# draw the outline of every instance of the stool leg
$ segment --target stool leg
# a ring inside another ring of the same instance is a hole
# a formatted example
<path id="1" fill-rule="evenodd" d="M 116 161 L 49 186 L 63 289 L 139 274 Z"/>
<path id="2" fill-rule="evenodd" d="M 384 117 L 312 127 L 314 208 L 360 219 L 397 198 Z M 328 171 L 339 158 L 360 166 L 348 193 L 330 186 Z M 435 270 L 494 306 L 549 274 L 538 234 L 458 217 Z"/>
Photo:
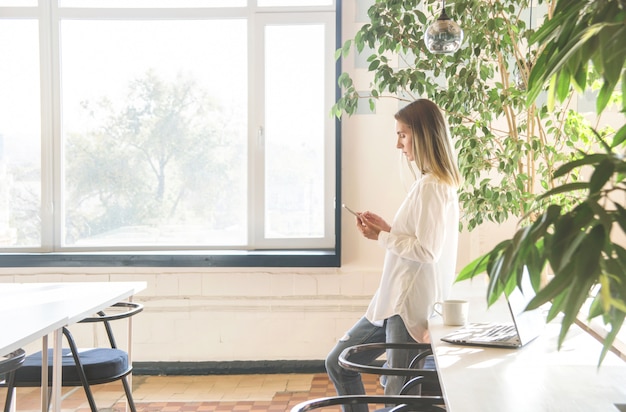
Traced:
<path id="1" fill-rule="evenodd" d="M 132 395 L 132 391 L 130 385 L 128 381 L 128 375 L 123 378 L 122 379 L 122 384 L 123 384 L 127 399 L 131 412 L 136 412 L 136 410 L 134 402 Z"/>
<path id="2" fill-rule="evenodd" d="M 13 400 L 15 396 L 15 389 L 14 385 L 15 379 L 15 375 L 14 371 L 7 373 L 6 381 L 7 387 L 7 392 L 5 402 L 4 412 L 14 412 L 15 408 Z"/>

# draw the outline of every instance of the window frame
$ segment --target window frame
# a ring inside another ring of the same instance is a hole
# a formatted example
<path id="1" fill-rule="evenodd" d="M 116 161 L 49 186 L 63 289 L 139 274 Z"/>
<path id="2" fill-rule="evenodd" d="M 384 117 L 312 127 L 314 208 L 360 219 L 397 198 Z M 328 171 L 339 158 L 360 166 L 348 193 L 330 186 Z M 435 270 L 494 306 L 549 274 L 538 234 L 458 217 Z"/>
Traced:
<path id="1" fill-rule="evenodd" d="M 255 74 L 255 78 L 252 82 L 257 88 L 250 100 L 257 109 L 254 112 L 257 118 L 251 122 L 249 134 L 256 142 L 250 142 L 249 147 L 256 151 L 249 156 L 255 158 L 253 167 L 249 167 L 252 174 L 248 176 L 252 184 L 252 195 L 249 201 L 250 221 L 256 223 L 248 226 L 254 228 L 251 235 L 252 243 L 263 248 L 275 248 L 285 241 L 281 238 L 275 239 L 264 237 L 265 219 L 265 211 L 262 207 L 253 208 L 253 203 L 259 205 L 265 203 L 265 192 L 264 188 L 265 178 L 265 136 L 257 137 L 263 134 L 266 125 L 265 118 L 264 101 L 266 97 L 264 79 L 265 75 L 263 54 L 265 47 L 254 47 L 253 67 L 259 67 Z M 263 43 L 265 39 L 265 28 L 296 23 L 303 25 L 308 21 L 300 16 L 286 11 L 285 13 L 259 13 L 256 17 L 254 39 L 256 44 Z M 314 239 L 303 239 L 297 238 L 289 239 L 289 243 L 295 247 L 304 243 L 321 248 L 328 244 L 329 234 L 324 238 Z M 334 205 L 334 187 L 326 186 L 324 190 L 325 205 L 324 210 L 330 210 Z M 327 153 L 331 143 L 330 139 L 334 134 L 327 124 L 324 131 L 325 141 L 325 146 Z M 325 219 L 324 232 L 330 234 L 335 233 L 331 219 Z M 328 177 L 332 172 L 333 164 L 327 160 L 324 166 L 324 175 Z M 334 102 L 330 91 L 326 97 L 325 105 L 330 108 Z M 326 72 L 324 76 L 337 82 L 335 74 Z M 335 41 L 334 45 L 336 50 L 336 39 L 327 39 L 327 42 Z M 318 20 L 322 21 L 324 17 L 320 15 Z M 332 48 L 327 43 L 326 48 Z"/>
<path id="2" fill-rule="evenodd" d="M 54 225 L 42 225 L 42 244 L 37 250 L 19 250 L 0 253 L 0 267 L 117 267 L 121 266 L 142 267 L 339 267 L 341 244 L 341 212 L 337 205 L 341 203 L 341 150 L 340 121 L 334 118 L 334 163 L 334 196 L 331 200 L 334 204 L 334 247 L 311 248 L 307 247 L 289 249 L 273 248 L 271 243 L 261 244 L 262 249 L 189 249 L 119 250 L 54 251 L 54 227 L 60 227 L 62 216 L 53 214 L 53 207 L 45 207 L 48 199 L 53 199 L 53 204 L 60 204 L 60 192 L 53 189 L 53 176 L 61 176 L 61 145 L 52 142 L 61 134 L 58 112 L 61 103 L 49 103 L 60 97 L 59 83 L 51 80 L 60 70 L 59 56 L 54 55 L 53 50 L 58 50 L 59 32 L 51 29 L 59 16 L 52 16 L 59 11 L 53 9 L 48 1 L 40 1 L 40 6 L 19 8 L 14 7 L 0 8 L 0 16 L 15 18 L 38 19 L 40 28 L 41 82 L 42 153 L 49 152 L 53 156 L 42 156 L 42 200 L 41 213 L 42 219 L 54 219 Z M 340 48 L 341 36 L 341 0 L 335 0 L 335 49 Z M 341 95 L 336 81 L 341 69 L 341 61 L 337 59 L 334 66 L 333 80 L 335 85 L 333 98 L 337 99 Z M 95 9 L 87 13 L 102 17 L 101 11 L 108 17 L 117 17 L 115 10 Z M 257 13 L 281 13 L 289 10 L 281 8 L 260 8 L 252 9 Z M 84 17 L 85 13 L 77 14 L 72 8 L 63 8 L 63 18 Z M 171 10 L 163 9 L 157 16 L 171 15 Z M 249 105 L 255 101 L 255 91 L 250 91 Z M 256 128 L 254 119 L 250 118 L 250 128 Z M 39 12 L 51 17 L 47 19 L 39 18 Z M 132 11 L 123 14 L 128 18 L 136 12 Z M 321 10 L 319 7 L 310 7 L 311 11 Z M 255 34 L 250 29 L 249 38 Z M 250 57 L 257 52 L 251 50 Z"/>

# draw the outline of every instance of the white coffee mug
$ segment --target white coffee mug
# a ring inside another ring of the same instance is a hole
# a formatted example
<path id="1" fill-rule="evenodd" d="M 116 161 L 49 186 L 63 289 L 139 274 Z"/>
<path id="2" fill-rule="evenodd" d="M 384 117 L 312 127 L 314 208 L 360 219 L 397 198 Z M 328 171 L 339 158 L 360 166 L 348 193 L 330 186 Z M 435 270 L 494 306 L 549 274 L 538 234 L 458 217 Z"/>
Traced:
<path id="1" fill-rule="evenodd" d="M 469 302 L 465 300 L 445 300 L 442 302 L 436 302 L 433 307 L 433 310 L 438 314 L 442 316 L 444 325 L 455 326 L 461 326 L 466 324 L 468 319 Z"/>

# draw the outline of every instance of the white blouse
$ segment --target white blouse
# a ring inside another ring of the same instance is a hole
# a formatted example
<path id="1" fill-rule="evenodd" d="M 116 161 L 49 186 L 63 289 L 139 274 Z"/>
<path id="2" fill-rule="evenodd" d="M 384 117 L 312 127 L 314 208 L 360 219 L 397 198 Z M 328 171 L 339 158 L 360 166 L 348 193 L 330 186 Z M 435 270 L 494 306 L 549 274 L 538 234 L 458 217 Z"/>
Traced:
<path id="1" fill-rule="evenodd" d="M 455 276 L 458 242 L 459 220 L 459 208 L 456 188 L 442 183 L 433 176 L 426 175 L 414 183 L 392 222 L 390 232 L 380 231 L 378 242 L 386 251 L 380 284 L 371 302 L 365 315 L 370 322 L 381 326 L 385 319 L 395 315 L 400 315 L 412 337 L 418 342 L 429 342 L 428 318 L 432 316 L 434 303 L 448 297 Z"/>

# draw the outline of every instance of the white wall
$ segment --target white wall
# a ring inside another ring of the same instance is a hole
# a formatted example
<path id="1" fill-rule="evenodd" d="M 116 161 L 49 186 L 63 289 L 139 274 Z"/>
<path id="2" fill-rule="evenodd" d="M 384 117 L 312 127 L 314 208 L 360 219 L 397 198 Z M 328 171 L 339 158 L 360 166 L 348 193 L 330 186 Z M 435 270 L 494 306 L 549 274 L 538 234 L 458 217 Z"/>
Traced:
<path id="1" fill-rule="evenodd" d="M 352 217 L 346 215 L 342 227 L 342 268 L 312 269 L 155 268 L 10 268 L 0 269 L 0 282 L 105 281 L 145 280 L 149 287 L 135 298 L 147 307 L 134 321 L 134 361 L 222 361 L 245 360 L 313 360 L 324 359 L 328 351 L 349 326 L 362 315 L 377 284 L 384 253 L 376 244 L 358 235 Z M 395 134 L 393 114 L 399 108 L 394 100 L 379 105 L 376 114 L 363 114 L 344 119 L 342 128 L 343 150 L 342 161 L 343 201 L 357 210 L 371 210 L 391 220 L 405 193 L 406 183 L 400 179 L 400 157 L 395 145 Z M 485 251 L 499 239 L 512 234 L 508 228 L 495 233 L 493 225 L 461 236 L 458 263 L 459 267 Z M 356 16 L 364 16 L 365 1 L 344 0 L 343 39 L 350 38 L 361 25 Z M 369 82 L 364 69 L 354 70 L 354 57 L 349 57 L 344 63 L 344 69 L 352 72 L 365 88 Z"/>

